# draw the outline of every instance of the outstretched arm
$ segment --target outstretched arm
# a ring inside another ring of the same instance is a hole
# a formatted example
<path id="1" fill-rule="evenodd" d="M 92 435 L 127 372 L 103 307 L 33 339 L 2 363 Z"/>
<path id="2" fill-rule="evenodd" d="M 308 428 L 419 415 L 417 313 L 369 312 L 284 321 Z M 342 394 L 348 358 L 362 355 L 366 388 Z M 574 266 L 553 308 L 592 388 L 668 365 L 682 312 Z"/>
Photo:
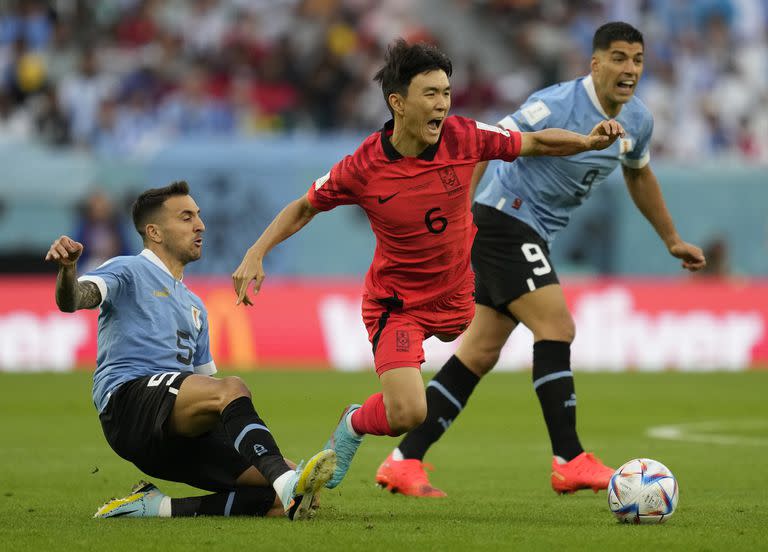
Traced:
<path id="1" fill-rule="evenodd" d="M 253 279 L 254 283 L 254 292 L 258 293 L 265 276 L 263 268 L 263 259 L 272 248 L 297 232 L 307 224 L 319 211 L 309 201 L 305 195 L 289 204 L 277 215 L 254 244 L 249 248 L 239 266 L 232 276 L 237 299 L 236 304 L 244 303 L 249 306 L 253 304 L 248 294 L 248 286 Z"/>
<path id="2" fill-rule="evenodd" d="M 78 282 L 76 264 L 83 250 L 83 245 L 63 235 L 54 241 L 46 255 L 45 260 L 58 263 L 59 267 L 56 284 L 55 295 L 57 305 L 62 312 L 73 312 L 77 310 L 94 308 L 101 303 L 101 294 L 96 284 L 92 282 Z"/>
<path id="3" fill-rule="evenodd" d="M 583 135 L 562 129 L 550 128 L 538 131 L 521 133 L 522 138 L 520 156 L 528 156 L 546 155 L 551 156 L 569 156 L 591 150 L 601 150 L 610 146 L 618 138 L 624 134 L 624 130 L 618 122 L 613 119 L 602 121 L 595 126 L 589 135 Z"/>
<path id="4" fill-rule="evenodd" d="M 667 208 L 657 179 L 650 167 L 647 163 L 643 168 L 635 169 L 622 165 L 624 176 L 630 195 L 638 209 L 652 225 L 672 256 L 682 260 L 682 268 L 693 272 L 701 269 L 707 264 L 701 248 L 683 241 L 677 232 L 671 216 Z"/>

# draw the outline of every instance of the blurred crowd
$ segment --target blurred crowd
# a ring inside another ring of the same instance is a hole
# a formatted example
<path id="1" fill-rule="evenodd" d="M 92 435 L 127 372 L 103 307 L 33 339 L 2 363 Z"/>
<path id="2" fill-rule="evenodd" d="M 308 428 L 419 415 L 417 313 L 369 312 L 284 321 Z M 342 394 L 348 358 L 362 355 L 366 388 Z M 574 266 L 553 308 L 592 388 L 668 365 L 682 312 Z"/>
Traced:
<path id="1" fill-rule="evenodd" d="M 741 160 L 768 161 L 768 0 L 462 0 L 463 4 L 483 16 L 495 30 L 504 35 L 516 55 L 516 67 L 496 88 L 510 104 L 519 104 L 531 90 L 588 73 L 593 32 L 601 23 L 614 20 L 627 21 L 643 31 L 645 43 L 645 69 L 637 93 L 655 115 L 654 146 L 656 155 L 683 161 L 728 156 Z"/>
<path id="2" fill-rule="evenodd" d="M 299 129 L 371 128 L 380 125 L 387 111 L 371 82 L 387 43 L 399 35 L 411 40 L 433 40 L 431 36 L 410 20 L 404 7 L 409 2 L 260 0 L 104 0 L 96 2 L 20 0 L 7 2 L 0 18 L 0 65 L 3 79 L 0 100 L 0 133 L 5 136 L 36 136 L 51 144 L 76 144 L 108 155 L 145 151 L 175 135 L 205 134 L 230 135 Z M 377 102 L 368 96 L 375 90 Z"/>
<path id="3" fill-rule="evenodd" d="M 681 160 L 727 155 L 749 160 L 768 161 L 768 0 L 633 0 L 589 1 L 547 0 L 450 0 L 450 9 L 483 21 L 514 62 L 502 71 L 465 52 L 474 36 L 442 36 L 415 14 L 411 0 L 63 0 L 0 0 L 0 140 L 33 139 L 54 146 L 75 146 L 106 155 L 142 154 L 179 135 L 250 135 L 260 133 L 339 130 L 370 131 L 389 118 L 380 91 L 371 78 L 380 65 L 386 45 L 397 37 L 436 42 L 455 58 L 454 112 L 493 122 L 518 106 L 535 88 L 588 73 L 592 32 L 604 21 L 620 19 L 635 23 L 646 35 L 646 72 L 638 93 L 656 115 L 655 147 L 657 154 Z"/>

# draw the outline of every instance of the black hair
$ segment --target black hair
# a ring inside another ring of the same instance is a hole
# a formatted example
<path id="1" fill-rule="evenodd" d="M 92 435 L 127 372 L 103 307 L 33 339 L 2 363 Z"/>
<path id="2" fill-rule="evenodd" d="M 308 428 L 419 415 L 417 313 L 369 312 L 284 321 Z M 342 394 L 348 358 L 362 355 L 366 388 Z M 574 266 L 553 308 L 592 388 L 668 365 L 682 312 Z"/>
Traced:
<path id="1" fill-rule="evenodd" d="M 630 43 L 639 43 L 644 45 L 643 34 L 631 25 L 624 22 L 609 22 L 599 27 L 596 31 L 593 38 L 593 52 L 597 50 L 608 50 L 612 42 L 617 41 L 624 41 Z"/>
<path id="2" fill-rule="evenodd" d="M 149 189 L 140 194 L 132 206 L 132 216 L 134 225 L 138 233 L 145 239 L 145 228 L 156 215 L 163 204 L 166 200 L 173 196 L 189 195 L 189 187 L 186 181 L 177 181 L 165 187 Z"/>
<path id="3" fill-rule="evenodd" d="M 390 94 L 398 93 L 405 97 L 413 77 L 419 74 L 435 70 L 443 70 L 450 78 L 452 71 L 452 63 L 449 57 L 433 45 L 422 43 L 409 45 L 402 37 L 389 46 L 385 58 L 385 65 L 374 75 L 374 80 L 380 83 L 388 109 L 393 112 L 388 100 Z"/>

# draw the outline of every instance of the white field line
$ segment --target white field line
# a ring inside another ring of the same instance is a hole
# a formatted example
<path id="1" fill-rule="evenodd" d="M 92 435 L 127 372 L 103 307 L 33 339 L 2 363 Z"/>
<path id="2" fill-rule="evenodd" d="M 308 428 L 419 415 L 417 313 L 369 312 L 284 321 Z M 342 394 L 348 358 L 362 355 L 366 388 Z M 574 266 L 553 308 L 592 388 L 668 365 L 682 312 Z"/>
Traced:
<path id="1" fill-rule="evenodd" d="M 660 439 L 730 446 L 768 446 L 768 418 L 759 420 L 731 420 L 713 421 L 657 426 L 650 427 L 646 432 L 648 436 Z M 736 434 L 740 430 L 754 430 L 763 428 L 766 436 L 746 436 Z"/>

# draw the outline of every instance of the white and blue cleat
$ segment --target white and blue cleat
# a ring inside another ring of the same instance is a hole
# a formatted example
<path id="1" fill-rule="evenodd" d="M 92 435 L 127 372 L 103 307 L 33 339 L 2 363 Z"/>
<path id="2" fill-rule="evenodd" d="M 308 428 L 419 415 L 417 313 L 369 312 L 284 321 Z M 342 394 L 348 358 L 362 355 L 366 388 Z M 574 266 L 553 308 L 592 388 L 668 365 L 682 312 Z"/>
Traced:
<path id="1" fill-rule="evenodd" d="M 336 466 L 333 475 L 325 485 L 328 488 L 334 488 L 339 485 L 345 476 L 349 468 L 355 454 L 362 441 L 362 437 L 351 432 L 347 425 L 347 416 L 362 406 L 358 404 L 352 404 L 345 408 L 336 427 L 324 448 L 334 450 L 336 454 Z"/>
<path id="2" fill-rule="evenodd" d="M 125 497 L 112 499 L 98 509 L 93 517 L 98 518 L 127 517 L 158 517 L 161 504 L 166 495 L 160 492 L 154 484 L 143 481 L 141 481 L 133 487 L 131 494 Z"/>

